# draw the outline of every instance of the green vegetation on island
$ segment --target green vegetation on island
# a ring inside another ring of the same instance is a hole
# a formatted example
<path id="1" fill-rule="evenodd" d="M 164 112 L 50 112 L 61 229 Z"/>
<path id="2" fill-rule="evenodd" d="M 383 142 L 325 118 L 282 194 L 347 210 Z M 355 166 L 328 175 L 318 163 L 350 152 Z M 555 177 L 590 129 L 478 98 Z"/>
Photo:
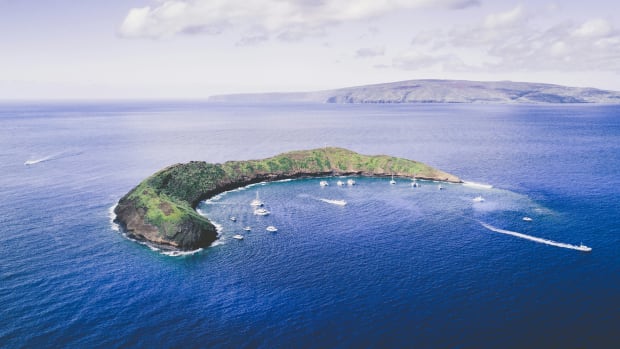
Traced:
<path id="1" fill-rule="evenodd" d="M 438 180 L 452 182 L 460 182 L 460 178 L 415 161 L 383 155 L 373 156 L 362 155 L 343 148 L 329 147 L 311 150 L 289 152 L 262 160 L 232 161 L 221 164 L 216 164 L 194 161 L 184 164 L 173 165 L 158 172 L 146 179 L 122 198 L 115 209 L 116 219 L 130 237 L 156 244 L 163 248 L 175 250 L 191 250 L 208 246 L 217 239 L 217 230 L 209 220 L 197 213 L 195 209 L 200 201 L 226 191 L 259 182 L 295 178 L 338 175 L 389 176 Z"/>

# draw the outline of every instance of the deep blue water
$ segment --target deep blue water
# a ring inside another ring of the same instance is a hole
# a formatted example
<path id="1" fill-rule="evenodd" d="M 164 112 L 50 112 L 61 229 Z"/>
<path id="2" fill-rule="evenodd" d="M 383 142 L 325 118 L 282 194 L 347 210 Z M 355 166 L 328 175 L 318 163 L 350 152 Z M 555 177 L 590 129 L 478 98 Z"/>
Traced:
<path id="1" fill-rule="evenodd" d="M 232 105 L 163 103 L 107 103 L 5 104 L 0 107 L 0 347 L 432 347 L 614 347 L 620 343 L 620 176 L 620 106 L 352 105 Z M 492 190 L 451 184 L 440 192 L 435 182 L 413 189 L 403 179 L 391 187 L 386 179 L 357 179 L 358 185 L 349 187 L 320 187 L 317 179 L 272 183 L 232 192 L 200 206 L 200 211 L 222 225 L 221 239 L 213 247 L 188 256 L 171 257 L 124 238 L 110 223 L 109 210 L 121 196 L 146 177 L 166 165 L 193 160 L 216 162 L 268 157 L 289 150 L 339 145 L 366 154 L 387 154 L 420 160 L 471 181 L 493 184 Z M 543 244 L 491 231 L 480 224 L 570 244 L 592 246 L 591 254 Z M 258 191 L 272 214 L 265 217 L 254 216 L 248 203 Z M 345 199 L 348 204 L 342 208 L 319 199 Z M 263 230 L 271 224 L 280 228 L 276 234 Z M 242 242 L 231 238 L 237 232 L 246 235 Z M 248 234 L 240 230 L 245 224 L 254 227 Z M 485 202 L 471 201 L 480 194 Z"/>

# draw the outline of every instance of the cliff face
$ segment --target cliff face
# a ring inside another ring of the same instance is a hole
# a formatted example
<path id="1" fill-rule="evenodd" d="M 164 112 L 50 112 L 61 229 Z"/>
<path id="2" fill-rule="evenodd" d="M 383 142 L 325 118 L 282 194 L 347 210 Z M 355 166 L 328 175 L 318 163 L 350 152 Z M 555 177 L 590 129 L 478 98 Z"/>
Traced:
<path id="1" fill-rule="evenodd" d="M 179 250 L 191 250 L 208 246 L 217 239 L 217 232 L 213 224 L 196 212 L 195 208 L 200 201 L 217 194 L 253 183 L 291 178 L 312 177 L 329 175 L 394 176 L 412 178 L 429 179 L 452 182 L 460 182 L 459 178 L 421 163 L 410 160 L 382 155 L 376 156 L 366 156 L 341 148 L 323 148 L 312 150 L 290 152 L 262 160 L 233 161 L 222 164 L 212 164 L 204 162 L 194 162 L 174 165 L 158 172 L 146 179 L 122 198 L 115 209 L 116 220 L 125 230 L 129 236 L 142 241 L 147 241 L 166 249 Z"/>
<path id="2" fill-rule="evenodd" d="M 490 82 L 457 80 L 410 80 L 405 81 L 312 92 L 251 94 L 213 96 L 209 100 L 220 102 L 304 102 L 327 103 L 477 103 L 502 104 L 587 103 L 601 103 L 620 104 L 620 92 L 603 90 L 592 88 L 571 87 L 549 84 L 505 81 Z"/>

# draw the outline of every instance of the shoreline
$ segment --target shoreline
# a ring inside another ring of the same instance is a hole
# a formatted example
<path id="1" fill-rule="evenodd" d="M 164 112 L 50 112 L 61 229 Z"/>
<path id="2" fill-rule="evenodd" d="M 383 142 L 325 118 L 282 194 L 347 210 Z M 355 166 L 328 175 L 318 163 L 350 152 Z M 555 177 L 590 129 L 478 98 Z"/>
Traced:
<path id="1" fill-rule="evenodd" d="M 220 164 L 193 161 L 188 163 L 169 166 L 146 179 L 120 199 L 114 210 L 116 216 L 114 220 L 131 238 L 141 241 L 147 241 L 164 250 L 177 251 L 190 251 L 209 246 L 218 239 L 219 234 L 215 225 L 209 219 L 196 212 L 199 203 L 226 192 L 265 182 L 286 181 L 308 178 L 347 176 L 376 177 L 390 177 L 426 180 L 455 183 L 463 183 L 458 177 L 416 161 L 384 155 L 369 156 L 356 153 L 346 149 L 333 147 L 289 152 L 262 160 L 232 161 Z"/>

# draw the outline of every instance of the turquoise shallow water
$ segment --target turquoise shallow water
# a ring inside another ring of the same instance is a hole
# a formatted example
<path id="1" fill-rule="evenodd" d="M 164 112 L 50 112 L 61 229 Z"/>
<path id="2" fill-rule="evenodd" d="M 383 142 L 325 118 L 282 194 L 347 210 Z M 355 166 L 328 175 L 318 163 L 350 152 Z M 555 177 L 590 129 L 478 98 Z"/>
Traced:
<path id="1" fill-rule="evenodd" d="M 175 103 L 119 103 L 115 104 L 74 104 L 4 105 L 0 107 L 0 190 L 2 194 L 0 222 L 0 343 L 5 347 L 116 347 L 120 346 L 253 347 L 610 347 L 618 342 L 620 274 L 618 204 L 620 159 L 620 108 L 612 106 L 540 106 L 404 105 L 226 105 Z M 420 160 L 471 181 L 492 184 L 492 189 L 449 184 L 440 192 L 436 183 L 424 182 L 421 188 L 411 188 L 408 181 L 358 178 L 356 187 L 338 187 L 332 177 L 328 188 L 320 188 L 317 179 L 272 183 L 230 192 L 198 208 L 221 225 L 221 239 L 213 247 L 188 256 L 170 257 L 124 238 L 110 223 L 109 208 L 127 191 L 145 177 L 166 165 L 192 160 L 220 161 L 267 157 L 287 150 L 320 147 L 327 144 L 370 154 L 388 154 Z M 569 244 L 592 246 L 591 254 L 539 243 L 489 230 L 482 224 Z M 257 190 L 272 215 L 255 217 L 249 205 Z M 344 208 L 319 199 L 347 200 Z M 275 234 L 264 231 L 267 224 L 279 227 Z M 246 237 L 240 241 L 231 238 L 239 232 Z M 247 224 L 254 228 L 249 233 L 240 229 Z M 472 201 L 480 194 L 485 202 Z"/>

